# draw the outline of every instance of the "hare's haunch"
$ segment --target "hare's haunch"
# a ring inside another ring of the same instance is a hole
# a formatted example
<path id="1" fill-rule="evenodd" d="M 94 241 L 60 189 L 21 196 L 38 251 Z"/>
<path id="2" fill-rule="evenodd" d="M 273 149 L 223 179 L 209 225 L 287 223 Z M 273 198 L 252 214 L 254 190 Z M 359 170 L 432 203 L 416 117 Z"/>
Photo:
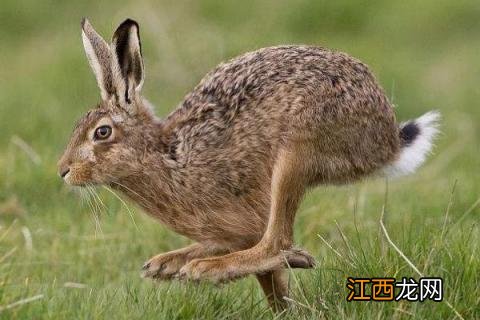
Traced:
<path id="1" fill-rule="evenodd" d="M 144 75 L 138 24 L 130 19 L 123 22 L 115 32 L 111 44 L 107 44 L 85 19 L 82 23 L 82 37 L 86 53 L 101 91 L 101 102 L 77 123 L 71 139 L 59 163 L 59 173 L 67 183 L 74 185 L 103 184 L 119 190 L 150 214 L 172 229 L 197 242 L 188 247 L 153 257 L 144 265 L 144 276 L 161 279 L 179 278 L 204 279 L 220 282 L 255 274 L 272 305 L 279 305 L 288 293 L 285 278 L 285 267 L 311 268 L 314 264 L 312 257 L 304 251 L 293 248 L 293 227 L 295 214 L 306 189 L 319 185 L 350 183 L 371 175 L 400 175 L 413 172 L 425 159 L 431 148 L 436 131 L 437 113 L 431 112 L 415 120 L 402 124 L 396 122 L 392 106 L 366 65 L 344 53 L 308 46 L 281 46 L 262 49 L 242 55 L 218 66 L 206 75 L 165 120 L 157 118 L 149 104 L 141 95 Z"/>

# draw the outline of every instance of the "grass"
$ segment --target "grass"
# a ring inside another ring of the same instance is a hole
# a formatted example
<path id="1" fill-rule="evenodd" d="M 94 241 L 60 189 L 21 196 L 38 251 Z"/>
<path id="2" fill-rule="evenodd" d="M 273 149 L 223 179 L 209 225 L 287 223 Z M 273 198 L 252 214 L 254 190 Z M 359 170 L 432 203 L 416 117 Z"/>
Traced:
<path id="1" fill-rule="evenodd" d="M 459 316 L 444 302 L 347 302 L 347 277 L 419 277 L 415 268 L 423 274 L 444 278 L 444 298 L 465 319 L 480 318 L 480 260 L 479 256 L 480 178 L 479 112 L 478 105 L 480 7 L 476 1 L 455 1 L 437 0 L 393 2 L 373 1 L 364 4 L 347 1 L 256 1 L 234 2 L 208 1 L 156 2 L 152 1 L 118 2 L 70 2 L 5 0 L 1 7 L 0 88 L 0 319 L 123 318 L 207 319 L 220 318 L 288 319 L 333 318 L 452 319 Z M 222 60 L 248 50 L 280 43 L 305 43 L 322 45 L 348 52 L 369 64 L 395 104 L 398 120 L 410 119 L 434 108 L 443 113 L 442 133 L 434 154 L 416 175 L 388 182 L 372 179 L 352 186 L 317 188 L 308 194 L 297 216 L 296 242 L 318 257 L 318 268 L 307 271 L 296 271 L 291 274 L 292 306 L 284 315 L 273 315 L 267 307 L 253 278 L 218 287 L 209 284 L 153 283 L 139 278 L 139 270 L 145 260 L 154 254 L 187 245 L 189 241 L 167 230 L 130 204 L 128 210 L 114 195 L 103 189 L 96 190 L 104 206 L 93 196 L 85 200 L 79 193 L 64 186 L 56 175 L 56 162 L 77 118 L 98 100 L 99 96 L 81 46 L 79 22 L 82 16 L 88 16 L 93 25 L 108 39 L 118 22 L 128 16 L 140 21 L 147 74 L 144 94 L 155 104 L 160 115 L 166 115 L 210 68 Z M 392 243 L 386 237 L 379 221 L 385 206 L 384 224 Z M 394 248 L 393 243 L 409 259 L 411 264 Z"/>

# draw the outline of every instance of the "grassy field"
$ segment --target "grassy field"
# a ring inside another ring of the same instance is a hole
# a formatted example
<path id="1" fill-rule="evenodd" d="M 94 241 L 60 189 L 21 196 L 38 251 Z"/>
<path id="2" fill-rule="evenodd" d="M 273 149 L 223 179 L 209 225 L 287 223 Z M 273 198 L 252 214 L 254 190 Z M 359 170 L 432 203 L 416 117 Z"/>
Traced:
<path id="1" fill-rule="evenodd" d="M 427 319 L 480 318 L 480 173 L 480 40 L 480 3 L 474 0 L 374 1 L 364 3 L 349 1 L 133 1 L 129 2 L 4 0 L 0 9 L 0 257 L 0 318 L 9 319 L 132 319 L 137 318 L 178 319 L 199 318 L 206 319 L 317 318 L 340 319 Z M 137 19 L 141 25 L 147 76 L 144 91 L 160 115 L 166 115 L 211 67 L 223 60 L 252 49 L 283 43 L 301 43 L 321 45 L 345 51 L 369 64 L 395 105 L 398 119 L 404 120 L 418 116 L 432 108 L 443 113 L 442 132 L 434 154 L 416 175 L 391 181 L 371 180 L 353 186 L 317 188 L 308 195 L 297 216 L 296 242 L 318 258 L 317 269 L 291 272 L 292 307 L 282 315 L 274 315 L 268 308 L 254 279 L 250 278 L 219 287 L 208 284 L 155 283 L 139 278 L 140 266 L 152 255 L 186 245 L 189 241 L 169 231 L 128 203 L 128 208 L 106 190 L 98 189 L 98 197 L 84 195 L 65 186 L 56 174 L 56 162 L 67 141 L 75 120 L 100 99 L 95 81 L 85 58 L 80 36 L 80 18 L 85 15 L 107 39 L 125 16 Z M 425 275 L 444 278 L 444 302 L 347 302 L 347 277 L 419 277 L 414 268 Z M 385 206 L 385 227 L 392 241 L 411 260 L 412 266 L 388 242 L 378 222 Z"/>

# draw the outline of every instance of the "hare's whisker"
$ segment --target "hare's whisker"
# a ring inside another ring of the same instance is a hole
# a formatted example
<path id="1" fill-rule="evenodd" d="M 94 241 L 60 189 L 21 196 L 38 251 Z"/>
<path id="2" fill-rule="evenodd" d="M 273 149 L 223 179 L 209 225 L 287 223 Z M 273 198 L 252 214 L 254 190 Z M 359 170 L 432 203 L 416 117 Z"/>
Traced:
<path id="1" fill-rule="evenodd" d="M 92 189 L 91 189 L 95 197 L 99 203 L 103 208 L 106 214 L 107 213 L 108 215 L 108 209 L 106 205 L 105 205 L 103 201 L 100 197 L 96 189 L 97 188 L 92 187 Z"/>
<path id="2" fill-rule="evenodd" d="M 97 213 L 98 207 L 98 206 L 95 200 L 96 200 L 93 194 L 92 195 L 92 190 L 91 190 L 89 185 L 87 185 L 86 187 L 87 193 L 88 191 L 90 202 L 91 200 L 92 207 L 94 212 Z"/>
<path id="3" fill-rule="evenodd" d="M 144 197 L 139 194 L 130 188 L 125 185 L 115 181 L 116 182 L 112 182 L 115 184 L 126 189 L 131 192 L 137 196 L 141 199 L 145 201 L 145 203 L 146 203 L 150 202 Z"/>
<path id="4" fill-rule="evenodd" d="M 135 221 L 132 213 L 130 209 L 121 197 L 119 196 L 110 188 L 106 186 L 103 186 L 103 187 L 118 199 L 126 209 L 127 210 L 132 221 L 136 229 L 139 230 L 139 229 Z"/>
<path id="5" fill-rule="evenodd" d="M 142 200 L 142 206 L 143 204 L 144 208 L 147 208 L 151 210 L 155 210 L 155 207 L 152 201 L 146 200 L 148 199 L 133 190 L 125 185 L 118 182 L 112 182 L 115 184 L 126 189 L 127 190 L 137 196 Z M 154 195 L 152 193 L 152 199 L 154 199 Z"/>
<path id="6" fill-rule="evenodd" d="M 93 215 L 95 223 L 95 232 L 97 235 L 97 232 L 103 235 L 103 231 L 101 227 L 101 225 L 99 219 L 98 205 L 95 201 L 95 198 L 92 193 L 93 192 L 90 188 L 92 187 L 90 185 L 86 185 L 86 189 L 87 191 L 90 195 L 90 202 Z"/>

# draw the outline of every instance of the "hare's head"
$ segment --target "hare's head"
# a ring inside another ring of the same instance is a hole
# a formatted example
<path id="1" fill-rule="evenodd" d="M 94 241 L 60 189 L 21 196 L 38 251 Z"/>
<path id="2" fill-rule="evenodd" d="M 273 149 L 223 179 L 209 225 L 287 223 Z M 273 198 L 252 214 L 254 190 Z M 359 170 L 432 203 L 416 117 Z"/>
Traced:
<path id="1" fill-rule="evenodd" d="M 143 157 L 157 122 L 151 110 L 140 96 L 144 78 L 144 67 L 142 58 L 138 24 L 134 21 L 129 19 L 123 22 L 114 33 L 111 45 L 107 44 L 92 27 L 85 18 L 82 22 L 82 37 L 85 51 L 98 83 L 101 93 L 102 100 L 97 107 L 89 111 L 77 123 L 70 141 L 63 155 L 58 164 L 59 174 L 68 184 L 76 185 L 93 184 L 108 184 L 139 169 Z"/>

